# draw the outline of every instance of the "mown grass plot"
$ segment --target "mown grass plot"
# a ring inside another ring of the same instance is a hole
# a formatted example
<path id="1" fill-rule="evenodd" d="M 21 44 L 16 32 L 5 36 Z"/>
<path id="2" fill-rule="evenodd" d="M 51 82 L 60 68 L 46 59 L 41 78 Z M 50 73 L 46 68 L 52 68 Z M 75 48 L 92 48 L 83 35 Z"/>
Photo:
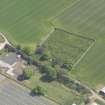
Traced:
<path id="1" fill-rule="evenodd" d="M 73 34 L 74 33 L 69 33 L 63 30 L 57 29 L 55 29 L 55 30 L 44 44 L 45 46 L 50 52 L 52 56 L 60 60 L 61 62 L 66 63 L 72 63 L 74 64 L 89 47 L 94 41 L 91 39 L 86 38 L 79 35 Z"/>

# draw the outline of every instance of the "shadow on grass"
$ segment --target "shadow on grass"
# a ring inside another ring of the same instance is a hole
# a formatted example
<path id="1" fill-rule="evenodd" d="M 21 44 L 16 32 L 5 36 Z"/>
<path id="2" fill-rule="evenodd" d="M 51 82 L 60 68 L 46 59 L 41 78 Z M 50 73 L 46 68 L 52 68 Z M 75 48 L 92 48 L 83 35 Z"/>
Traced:
<path id="1" fill-rule="evenodd" d="M 55 81 L 53 79 L 46 75 L 44 75 L 39 79 L 43 82 L 48 82 L 49 83 Z"/>
<path id="2" fill-rule="evenodd" d="M 24 80 L 24 76 L 22 75 L 18 75 L 17 80 L 22 81 Z"/>
<path id="3" fill-rule="evenodd" d="M 30 78 L 28 78 L 23 75 L 18 75 L 17 80 L 20 81 L 28 80 Z"/>
<path id="4" fill-rule="evenodd" d="M 40 95 L 35 93 L 32 91 L 28 94 L 33 97 L 38 96 L 39 98 Z"/>

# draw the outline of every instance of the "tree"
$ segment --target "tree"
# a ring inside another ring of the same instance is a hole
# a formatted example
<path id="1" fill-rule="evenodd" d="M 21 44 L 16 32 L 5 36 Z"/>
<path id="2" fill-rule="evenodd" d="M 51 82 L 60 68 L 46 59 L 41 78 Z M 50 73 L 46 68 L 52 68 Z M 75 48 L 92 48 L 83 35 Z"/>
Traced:
<path id="1" fill-rule="evenodd" d="M 43 54 L 40 58 L 41 61 L 47 61 L 49 58 L 50 57 L 46 54 Z"/>
<path id="2" fill-rule="evenodd" d="M 56 69 L 50 66 L 49 65 L 46 69 L 46 73 L 47 77 L 49 77 L 50 80 L 54 80 L 57 79 L 57 73 Z"/>
<path id="3" fill-rule="evenodd" d="M 66 63 L 64 63 L 61 67 L 68 70 L 69 71 L 71 71 L 72 67 L 72 64 Z"/>
<path id="4" fill-rule="evenodd" d="M 63 78 L 68 77 L 68 72 L 64 69 L 60 68 L 58 69 L 57 70 L 57 79 L 60 80 L 65 79 Z"/>
<path id="5" fill-rule="evenodd" d="M 60 61 L 56 58 L 53 58 L 51 64 L 52 62 L 52 65 L 53 67 L 57 65 L 60 65 Z"/>
<path id="6" fill-rule="evenodd" d="M 31 51 L 30 47 L 25 47 L 24 46 L 23 51 L 26 55 L 31 55 Z"/>
<path id="7" fill-rule="evenodd" d="M 29 68 L 27 68 L 23 70 L 23 75 L 24 79 L 30 79 L 34 74 L 34 73 L 33 69 Z"/>
<path id="8" fill-rule="evenodd" d="M 31 93 L 33 94 L 40 95 L 44 96 L 46 91 L 44 90 L 46 89 L 44 89 L 40 86 L 35 87 L 37 88 L 33 88 Z"/>
<path id="9" fill-rule="evenodd" d="M 43 54 L 45 50 L 46 49 L 42 47 L 38 47 L 35 52 L 37 54 Z"/>
<path id="10" fill-rule="evenodd" d="M 17 46 L 16 44 L 16 48 L 17 50 L 21 50 L 22 46 L 21 48 L 21 45 L 18 44 Z"/>

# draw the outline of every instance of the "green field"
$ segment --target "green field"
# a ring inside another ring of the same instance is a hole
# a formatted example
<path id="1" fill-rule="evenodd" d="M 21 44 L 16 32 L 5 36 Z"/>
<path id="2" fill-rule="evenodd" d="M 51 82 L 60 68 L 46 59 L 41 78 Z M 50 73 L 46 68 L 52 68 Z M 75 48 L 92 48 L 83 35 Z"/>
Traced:
<path id="1" fill-rule="evenodd" d="M 44 45 L 49 52 L 50 50 L 51 55 L 56 58 L 60 61 L 62 62 L 60 63 L 71 63 L 73 64 L 77 62 L 78 60 L 79 58 L 80 60 L 81 55 L 85 53 L 85 52 L 94 42 L 94 40 L 84 37 L 74 34 L 70 33 L 60 29 L 55 29 L 55 30 L 50 36 L 46 42 L 45 41 Z"/>
<path id="2" fill-rule="evenodd" d="M 87 37 L 91 38 L 95 40 L 95 42 L 93 46 L 88 52 L 85 56 L 73 70 L 72 72 L 72 76 L 77 79 L 81 81 L 86 84 L 87 84 L 93 88 L 98 89 L 103 87 L 104 85 L 105 87 L 105 45 L 104 47 L 105 43 L 105 11 L 104 13 L 105 7 L 105 0 L 80 0 L 80 2 L 78 2 L 74 5 L 66 10 L 65 12 L 61 14 L 57 17 L 54 20 L 53 18 L 53 23 L 55 27 L 60 28 L 61 28 L 68 31 L 72 33 L 76 33 L 81 35 Z M 70 74 L 71 76 L 71 73 Z"/>
<path id="3" fill-rule="evenodd" d="M 105 18 L 104 20 L 105 16 L 104 10 L 105 8 L 105 1 L 103 0 L 80 0 L 79 2 L 75 3 L 76 4 L 72 6 L 52 20 L 54 25 L 59 28 L 66 30 L 72 33 L 76 33 L 84 36 L 87 37 L 95 39 L 97 39 L 101 37 L 99 36 L 104 37 L 105 35 L 104 35 L 105 33 L 105 24 L 104 26 Z"/>
<path id="4" fill-rule="evenodd" d="M 44 1 L 34 0 L 0 0 L 0 32 L 1 32 L 5 33 L 7 37 L 12 44 L 19 44 L 27 46 L 35 47 L 36 43 L 38 43 L 53 29 L 49 22 L 50 19 L 55 17 L 56 15 L 60 13 L 71 4 L 77 0 L 74 0 L 54 0 L 42 0 Z"/>

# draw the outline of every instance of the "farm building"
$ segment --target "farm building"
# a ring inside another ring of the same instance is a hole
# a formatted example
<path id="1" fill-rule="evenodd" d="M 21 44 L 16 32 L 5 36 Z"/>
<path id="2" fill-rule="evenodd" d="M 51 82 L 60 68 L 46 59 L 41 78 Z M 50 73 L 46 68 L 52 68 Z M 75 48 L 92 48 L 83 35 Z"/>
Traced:
<path id="1" fill-rule="evenodd" d="M 19 58 L 18 60 L 18 55 L 14 54 L 10 54 L 5 56 L 0 57 L 0 60 L 11 65 L 12 65 L 17 62 L 18 62 Z"/>
<path id="2" fill-rule="evenodd" d="M 17 76 L 15 75 L 19 73 L 17 72 L 21 73 L 19 72 L 23 70 L 21 70 L 24 64 L 24 60 L 20 58 L 22 57 L 20 55 L 12 54 L 8 54 L 10 55 L 2 56 L 0 58 L 0 67 L 2 70 L 3 71 L 4 71 L 8 74 L 12 76 Z"/>
<path id="3" fill-rule="evenodd" d="M 102 95 L 105 96 L 105 87 L 103 88 L 98 92 Z"/>

